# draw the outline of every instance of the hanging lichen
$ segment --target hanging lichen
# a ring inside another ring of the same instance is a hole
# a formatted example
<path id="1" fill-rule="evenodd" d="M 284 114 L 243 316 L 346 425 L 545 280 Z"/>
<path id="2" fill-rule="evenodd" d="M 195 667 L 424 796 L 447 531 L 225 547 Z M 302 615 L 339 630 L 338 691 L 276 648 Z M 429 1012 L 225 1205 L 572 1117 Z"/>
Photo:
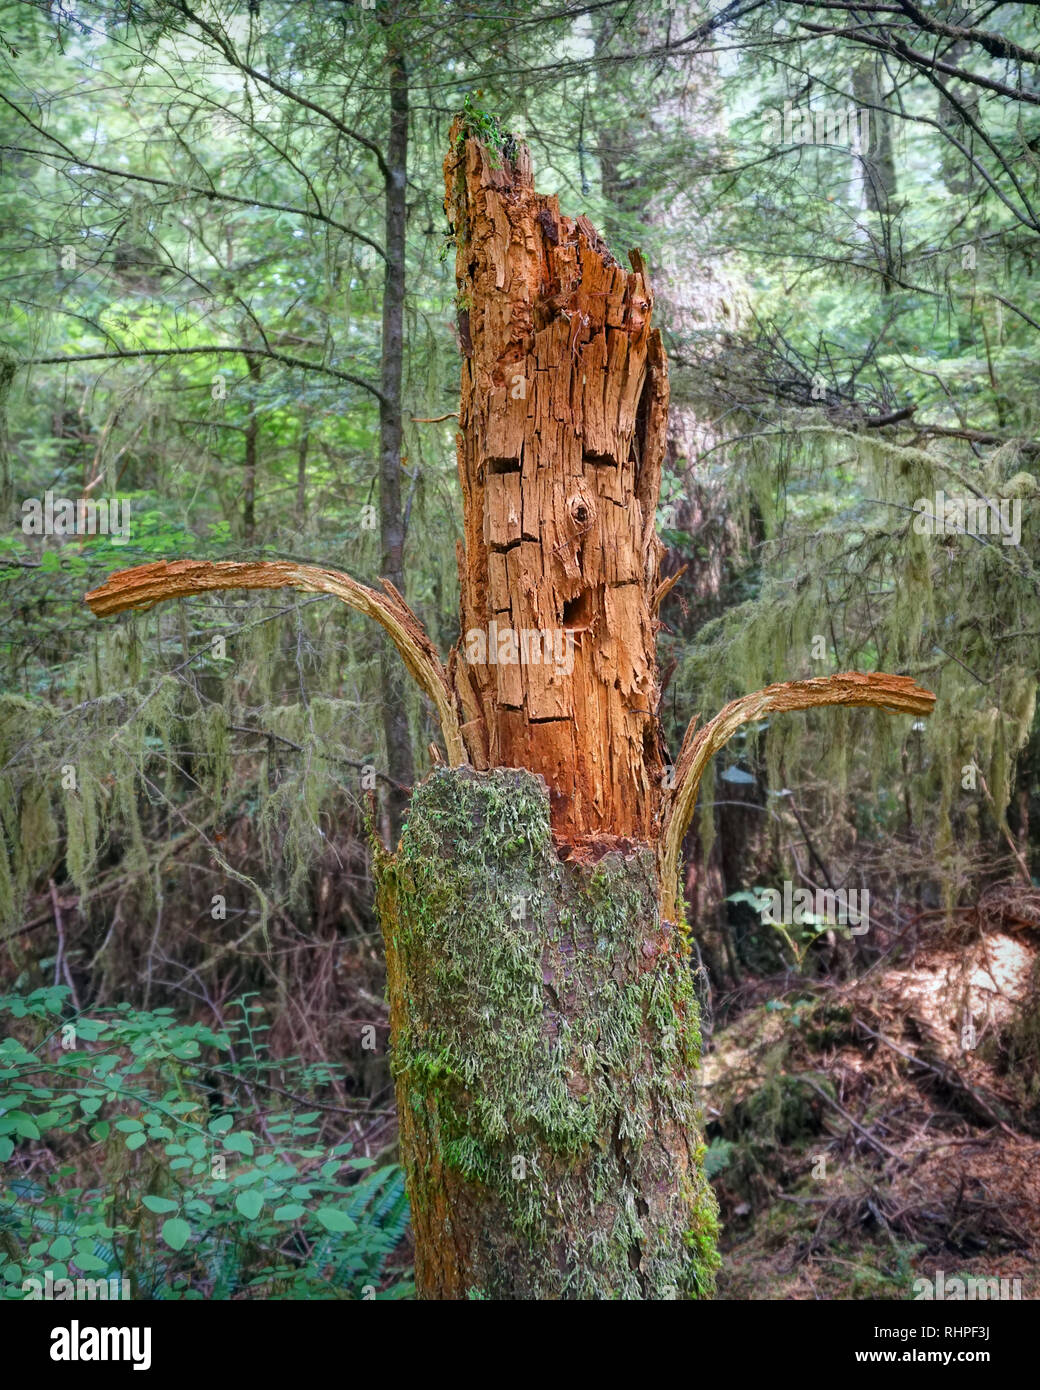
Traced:
<path id="1" fill-rule="evenodd" d="M 754 595 L 706 626 L 681 658 L 676 684 L 706 716 L 736 694 L 776 681 L 857 669 L 906 670 L 938 689 L 938 716 L 914 730 L 860 711 L 773 719 L 746 748 L 762 758 L 769 788 L 812 785 L 822 799 L 817 818 L 824 825 L 845 818 L 853 780 L 897 814 L 903 802 L 886 797 L 886 788 L 906 781 L 908 756 L 913 764 L 906 791 L 920 825 L 932 827 L 932 848 L 950 880 L 960 879 L 959 862 L 985 820 L 1002 829 L 1013 785 L 1015 761 L 1032 728 L 1040 666 L 1036 659 L 1040 614 L 1040 585 L 1027 526 L 1018 547 L 998 536 L 929 534 L 913 525 L 922 499 L 969 495 L 1020 499 L 1028 521 L 1028 500 L 1040 497 L 1040 484 L 1021 468 L 1021 450 L 1009 444 L 967 464 L 955 447 L 906 448 L 876 434 L 855 434 L 807 414 L 803 422 L 729 445 L 732 493 L 752 497 L 766 535 L 752 567 Z M 714 837 L 710 793 L 702 797 L 700 847 L 709 853 Z M 978 791 L 967 797 L 962 782 L 970 764 L 979 770 Z M 843 496 L 828 493 L 836 477 L 848 480 Z"/>

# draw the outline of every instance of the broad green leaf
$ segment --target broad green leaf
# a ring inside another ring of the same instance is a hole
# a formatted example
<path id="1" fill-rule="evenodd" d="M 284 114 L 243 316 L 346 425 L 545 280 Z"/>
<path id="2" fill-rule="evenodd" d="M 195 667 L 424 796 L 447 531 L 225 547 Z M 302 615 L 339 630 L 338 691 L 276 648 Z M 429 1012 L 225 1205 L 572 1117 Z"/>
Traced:
<path id="1" fill-rule="evenodd" d="M 181 1218 L 170 1218 L 163 1223 L 161 1230 L 162 1239 L 175 1251 L 181 1251 L 191 1236 L 191 1228 L 187 1222 Z"/>
<path id="2" fill-rule="evenodd" d="M 264 1204 L 263 1194 L 255 1190 L 240 1193 L 235 1200 L 236 1209 L 248 1219 L 253 1220 L 260 1214 Z"/>
<path id="3" fill-rule="evenodd" d="M 355 1221 L 345 1213 L 333 1207 L 324 1207 L 318 1209 L 315 1214 L 316 1218 L 329 1232 L 336 1233 L 352 1232 L 358 1228 Z"/>
<path id="4" fill-rule="evenodd" d="M 150 1194 L 143 1197 L 143 1205 L 149 1210 L 157 1214 L 164 1214 L 178 1210 L 178 1203 L 169 1199 L 156 1196 Z"/>
<path id="5" fill-rule="evenodd" d="M 74 1257 L 74 1262 L 79 1269 L 85 1273 L 104 1273 L 108 1268 L 106 1262 L 98 1258 L 89 1250 L 82 1251 L 77 1248 Z"/>

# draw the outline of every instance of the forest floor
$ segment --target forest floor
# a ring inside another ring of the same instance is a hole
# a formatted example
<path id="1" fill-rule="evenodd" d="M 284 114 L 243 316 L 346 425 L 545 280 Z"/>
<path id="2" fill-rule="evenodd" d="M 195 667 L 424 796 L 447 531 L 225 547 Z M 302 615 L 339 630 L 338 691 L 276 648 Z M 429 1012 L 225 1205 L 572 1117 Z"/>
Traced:
<path id="1" fill-rule="evenodd" d="M 756 997 L 714 1034 L 705 1062 L 709 1158 L 724 1222 L 720 1299 L 906 1299 L 931 1296 L 920 1280 L 943 1277 L 948 1299 L 953 1278 L 1019 1279 L 1021 1299 L 1040 1298 L 1040 893 L 1019 891 L 993 896 L 959 918 L 953 937 L 941 913 L 906 946 L 849 984 L 799 979 L 778 994 L 775 980 L 756 983 Z"/>

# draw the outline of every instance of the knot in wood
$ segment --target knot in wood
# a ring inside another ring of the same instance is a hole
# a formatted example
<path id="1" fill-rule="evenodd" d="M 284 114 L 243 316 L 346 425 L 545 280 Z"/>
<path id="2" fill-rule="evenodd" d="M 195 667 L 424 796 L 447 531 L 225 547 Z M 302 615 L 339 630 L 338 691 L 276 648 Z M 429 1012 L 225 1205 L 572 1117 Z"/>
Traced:
<path id="1" fill-rule="evenodd" d="M 595 504 L 591 496 L 580 490 L 573 493 L 567 502 L 567 511 L 578 533 L 588 530 L 595 520 L 596 514 Z"/>

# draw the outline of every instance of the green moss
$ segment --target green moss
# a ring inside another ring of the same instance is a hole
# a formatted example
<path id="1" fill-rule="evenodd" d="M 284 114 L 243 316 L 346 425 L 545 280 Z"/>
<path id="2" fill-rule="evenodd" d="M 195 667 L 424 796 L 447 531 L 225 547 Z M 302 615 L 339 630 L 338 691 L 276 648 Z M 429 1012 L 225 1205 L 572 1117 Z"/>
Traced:
<path id="1" fill-rule="evenodd" d="M 712 1289 L 717 1226 L 714 1199 L 703 1177 L 695 1075 L 700 1049 L 697 1003 L 680 938 L 665 940 L 657 915 L 657 868 L 650 848 L 606 855 L 595 866 L 559 861 L 552 847 L 546 785 L 528 772 L 509 770 L 481 773 L 439 770 L 415 793 L 398 853 L 378 862 L 379 906 L 387 938 L 396 1031 L 392 1060 L 400 1091 L 436 1142 L 441 1163 L 479 1190 L 479 1200 L 498 1215 L 504 1241 L 522 1250 L 529 1297 L 660 1298 L 705 1294 Z M 507 1275 L 488 1270 L 483 1282 L 502 1297 Z M 430 1175 L 412 1172 L 413 1189 L 421 1188 Z M 516 1250 L 499 1262 L 515 1270 Z"/>

